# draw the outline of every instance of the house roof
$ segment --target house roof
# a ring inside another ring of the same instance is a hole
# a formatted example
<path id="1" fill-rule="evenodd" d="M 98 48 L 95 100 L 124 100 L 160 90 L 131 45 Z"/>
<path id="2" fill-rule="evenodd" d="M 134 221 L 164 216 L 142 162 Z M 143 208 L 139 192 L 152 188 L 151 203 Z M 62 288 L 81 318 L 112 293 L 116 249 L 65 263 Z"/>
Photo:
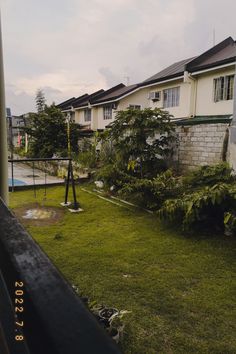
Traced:
<path id="1" fill-rule="evenodd" d="M 159 82 L 177 77 L 183 74 L 185 70 L 192 72 L 197 71 L 201 69 L 211 68 L 228 63 L 232 63 L 236 61 L 236 42 L 231 38 L 233 37 L 228 37 L 223 41 L 208 50 L 202 54 L 198 56 L 187 59 L 182 60 L 175 63 L 162 70 L 139 84 L 140 87 L 145 86 L 154 83 Z"/>
<path id="2" fill-rule="evenodd" d="M 63 110 L 70 109 L 71 107 L 77 108 L 85 106 L 89 103 L 93 105 L 98 105 L 107 102 L 115 101 L 139 88 L 140 88 L 166 80 L 174 79 L 183 75 L 185 70 L 193 73 L 203 69 L 214 68 L 221 65 L 231 63 L 233 64 L 236 60 L 236 43 L 231 36 L 198 56 L 182 60 L 175 63 L 162 70 L 161 71 L 138 84 L 127 86 L 121 83 L 105 91 L 101 90 L 97 91 L 90 95 L 86 94 L 76 98 L 72 98 L 56 106 Z"/>
<path id="3" fill-rule="evenodd" d="M 195 57 L 190 58 L 186 59 L 177 62 L 171 65 L 154 75 L 150 77 L 141 83 L 140 82 L 140 86 L 144 86 L 155 82 L 161 81 L 172 78 L 177 77 L 182 74 L 184 73 L 185 68 L 186 64 L 192 61 Z"/>
<path id="4" fill-rule="evenodd" d="M 68 99 L 65 101 L 64 101 L 61 103 L 55 106 L 58 108 L 63 109 L 65 107 L 69 106 L 71 102 L 73 102 L 74 99 L 75 101 L 75 97 L 71 97 L 73 98 Z"/>
<path id="5" fill-rule="evenodd" d="M 101 97 L 102 95 L 105 91 L 102 89 L 99 90 L 91 94 L 86 96 L 87 97 L 83 97 L 85 98 L 80 100 L 75 100 L 72 104 L 73 107 L 76 108 L 82 107 L 87 105 L 89 104 L 91 100 Z"/>
<path id="6" fill-rule="evenodd" d="M 233 37 L 228 37 L 223 41 L 216 45 L 197 57 L 186 65 L 186 70 L 193 72 L 202 69 L 211 68 L 228 63 L 235 62 L 236 58 L 236 42 L 231 38 Z"/>
<path id="7" fill-rule="evenodd" d="M 123 96 L 131 92 L 137 88 L 138 88 L 138 84 L 137 84 L 126 86 L 125 85 L 121 83 L 122 84 L 117 85 L 106 91 L 98 98 L 96 98 L 90 102 L 93 104 L 97 104 L 107 102 L 111 102 L 118 99 Z"/>
<path id="8" fill-rule="evenodd" d="M 89 96 L 87 93 L 83 95 L 76 98 L 74 97 L 57 105 L 56 106 L 56 107 L 61 109 L 62 111 L 71 109 L 71 107 L 73 107 L 75 103 L 78 104 L 82 101 L 86 99 L 87 96 Z"/>

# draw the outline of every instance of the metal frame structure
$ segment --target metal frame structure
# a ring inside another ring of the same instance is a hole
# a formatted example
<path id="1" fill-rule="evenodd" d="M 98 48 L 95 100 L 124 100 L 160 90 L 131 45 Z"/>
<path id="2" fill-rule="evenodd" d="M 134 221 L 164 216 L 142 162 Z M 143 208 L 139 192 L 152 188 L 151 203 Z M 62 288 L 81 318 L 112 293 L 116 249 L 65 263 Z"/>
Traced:
<path id="1" fill-rule="evenodd" d="M 72 158 L 68 157 L 66 158 L 35 158 L 15 159 L 9 159 L 8 162 L 11 163 L 11 170 L 12 176 L 11 174 L 12 184 L 12 191 L 14 191 L 14 163 L 32 162 L 33 164 L 33 174 L 34 188 L 35 198 L 36 196 L 36 187 L 34 177 L 34 172 L 35 162 L 37 162 L 44 161 L 45 163 L 49 161 L 68 161 L 67 177 L 66 182 L 65 197 L 64 204 L 65 206 L 69 204 L 68 201 L 68 197 L 70 181 L 71 181 L 73 196 L 73 208 L 74 210 L 78 210 L 80 206 L 76 196 L 75 184 L 73 172 Z M 46 178 L 45 177 L 45 182 L 46 182 Z M 46 187 L 46 183 L 45 184 L 45 189 Z"/>

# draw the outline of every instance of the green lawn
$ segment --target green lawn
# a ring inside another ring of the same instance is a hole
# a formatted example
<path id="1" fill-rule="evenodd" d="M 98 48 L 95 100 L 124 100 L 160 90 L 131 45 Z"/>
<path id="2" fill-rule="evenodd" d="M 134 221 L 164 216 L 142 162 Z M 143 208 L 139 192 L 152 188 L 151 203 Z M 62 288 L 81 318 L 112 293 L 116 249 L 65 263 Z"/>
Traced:
<path id="1" fill-rule="evenodd" d="M 78 286 L 82 294 L 87 296 L 92 300 L 120 309 L 133 311 L 124 318 L 125 334 L 121 346 L 124 354 L 195 353 L 236 353 L 235 271 L 235 252 L 236 240 L 222 236 L 186 236 L 161 224 L 155 216 L 138 210 L 119 207 L 78 189 L 79 196 L 84 212 L 79 214 L 71 214 L 66 210 L 63 219 L 57 223 L 49 226 L 27 226 L 30 233 L 69 281 Z M 43 190 L 37 196 L 37 201 L 46 205 L 57 206 L 63 199 L 64 190 L 61 186 L 48 189 L 47 201 L 43 201 Z M 33 190 L 11 193 L 11 208 L 34 202 Z M 54 236 L 60 232 L 61 238 Z"/>

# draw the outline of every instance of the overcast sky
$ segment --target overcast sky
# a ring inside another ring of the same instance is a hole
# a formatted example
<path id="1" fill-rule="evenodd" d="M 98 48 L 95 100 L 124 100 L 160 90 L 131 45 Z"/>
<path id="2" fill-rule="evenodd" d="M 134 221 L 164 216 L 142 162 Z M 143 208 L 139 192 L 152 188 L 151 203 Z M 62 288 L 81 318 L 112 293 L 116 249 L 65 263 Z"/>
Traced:
<path id="1" fill-rule="evenodd" d="M 215 28 L 216 44 L 231 35 L 236 41 L 236 0 L 76 0 L 1 0 L 6 92 L 7 107 L 11 107 L 13 114 L 20 114 L 35 110 L 34 98 L 36 90 L 41 87 L 44 91 L 49 105 L 53 101 L 58 103 L 66 99 L 86 93 L 90 93 L 101 88 L 105 89 L 122 82 L 127 84 L 127 76 L 130 84 L 136 83 L 146 79 L 176 61 L 197 55 L 213 46 L 213 29 Z"/>

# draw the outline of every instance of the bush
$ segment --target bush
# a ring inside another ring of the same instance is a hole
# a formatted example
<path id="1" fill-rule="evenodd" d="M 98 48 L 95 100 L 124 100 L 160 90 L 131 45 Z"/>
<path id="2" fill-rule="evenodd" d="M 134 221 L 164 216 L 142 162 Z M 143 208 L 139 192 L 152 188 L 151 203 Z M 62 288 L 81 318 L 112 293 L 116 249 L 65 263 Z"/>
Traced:
<path id="1" fill-rule="evenodd" d="M 229 236 L 234 235 L 236 235 L 236 216 L 235 212 L 231 211 L 224 213 L 224 219 L 225 235 Z"/>
<path id="2" fill-rule="evenodd" d="M 128 183 L 124 185 L 120 191 L 120 193 L 131 198 L 133 200 L 140 205 L 147 207 L 151 209 L 159 209 L 167 198 L 172 198 L 178 194 L 181 187 L 178 178 L 176 178 L 171 170 L 168 170 L 160 174 L 155 178 L 151 180 L 147 179 L 136 179 L 132 183 Z"/>
<path id="3" fill-rule="evenodd" d="M 96 178 L 103 181 L 106 187 L 108 187 L 115 186 L 117 190 L 118 189 L 122 188 L 124 184 L 135 180 L 135 178 L 127 174 L 122 171 L 114 164 L 108 164 L 101 168 L 98 173 L 97 172 Z"/>
<path id="4" fill-rule="evenodd" d="M 232 182 L 234 178 L 232 174 L 232 169 L 228 164 L 224 162 L 225 163 L 221 163 L 214 165 L 209 165 L 203 166 L 187 174 L 185 178 L 183 179 L 183 183 L 187 186 L 194 188 L 202 186 L 212 186 L 216 184 L 216 183 L 223 182 L 228 183 Z"/>
<path id="5" fill-rule="evenodd" d="M 215 229 L 224 229 L 224 221 L 225 213 L 236 207 L 236 188 L 224 183 L 219 183 L 213 186 L 202 187 L 200 190 L 190 193 L 183 194 L 181 197 L 174 199 L 170 199 L 165 201 L 162 208 L 158 211 L 158 215 L 163 218 L 173 221 L 181 221 L 184 230 L 188 230 L 192 227 L 199 225 L 206 227 L 210 226 Z"/>
<path id="6" fill-rule="evenodd" d="M 97 159 L 96 152 L 94 149 L 90 149 L 92 150 L 81 152 L 80 152 L 77 159 L 80 165 L 85 168 L 95 168 L 97 163 Z"/>

